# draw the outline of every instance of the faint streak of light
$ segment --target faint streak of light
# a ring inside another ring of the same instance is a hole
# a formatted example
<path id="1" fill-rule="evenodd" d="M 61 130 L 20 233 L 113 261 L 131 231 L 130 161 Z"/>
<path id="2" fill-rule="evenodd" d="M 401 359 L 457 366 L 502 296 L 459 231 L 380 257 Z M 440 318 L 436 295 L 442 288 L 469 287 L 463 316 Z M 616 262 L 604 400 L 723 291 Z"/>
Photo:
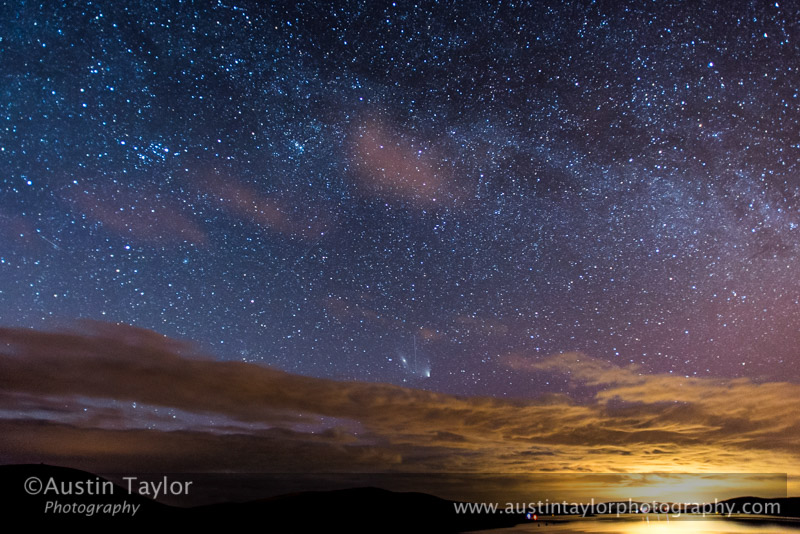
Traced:
<path id="1" fill-rule="evenodd" d="M 53 248 L 57 250 L 61 250 L 61 248 L 55 243 L 41 234 L 41 232 L 38 228 L 36 231 L 38 236 L 44 240 L 51 245 L 52 245 Z"/>

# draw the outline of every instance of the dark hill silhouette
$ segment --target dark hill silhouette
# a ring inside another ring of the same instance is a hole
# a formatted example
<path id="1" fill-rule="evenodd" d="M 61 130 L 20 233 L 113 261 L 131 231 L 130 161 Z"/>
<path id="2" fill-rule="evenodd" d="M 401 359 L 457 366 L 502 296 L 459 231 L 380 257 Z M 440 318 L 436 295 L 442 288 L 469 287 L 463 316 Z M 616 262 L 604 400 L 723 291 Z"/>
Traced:
<path id="1" fill-rule="evenodd" d="M 387 532 L 446 533 L 512 526 L 526 520 L 523 515 L 483 514 L 457 514 L 452 501 L 421 493 L 399 493 L 372 487 L 339 490 L 295 493 L 244 503 L 224 503 L 188 508 L 170 506 L 145 498 L 118 485 L 109 490 L 105 479 L 84 471 L 40 464 L 0 466 L 0 496 L 8 516 L 15 516 L 21 520 L 92 521 L 112 520 L 167 524 L 195 525 L 224 524 L 252 522 L 261 526 L 267 532 L 321 532 L 336 524 L 349 532 Z M 46 494 L 30 495 L 24 489 L 25 481 L 34 476 L 44 483 L 51 478 L 59 484 L 75 484 L 92 480 L 93 489 L 104 488 L 106 494 L 60 495 Z M 113 517 L 99 513 L 91 517 L 78 513 L 44 513 L 47 502 L 56 500 L 63 504 L 138 505 L 136 515 L 122 514 Z"/>
<path id="2" fill-rule="evenodd" d="M 230 503 L 198 507 L 193 510 L 197 517 L 208 517 L 213 518 L 233 515 L 248 520 L 267 520 L 270 528 L 284 529 L 288 532 L 304 531 L 319 532 L 328 529 L 333 525 L 340 525 L 351 531 L 368 532 L 456 532 L 513 526 L 527 520 L 521 515 L 456 514 L 453 502 L 423 493 L 399 493 L 372 487 L 340 490 L 296 493 L 240 504 Z"/>
<path id="3" fill-rule="evenodd" d="M 399 493 L 373 487 L 293 493 L 244 503 L 223 503 L 187 508 L 166 505 L 134 493 L 130 495 L 127 489 L 85 471 L 41 464 L 0 466 L 0 496 L 7 517 L 15 517 L 23 521 L 46 520 L 79 522 L 96 521 L 128 521 L 164 525 L 179 524 L 183 526 L 251 523 L 259 525 L 267 532 L 323 532 L 336 525 L 349 532 L 449 533 L 508 527 L 528 520 L 522 514 L 456 514 L 455 502 L 422 493 Z M 782 518 L 800 518 L 800 498 L 767 499 L 755 497 L 742 497 L 721 502 L 735 505 L 735 511 L 741 513 L 749 506 L 778 503 L 781 511 L 775 515 Z M 63 505 L 127 506 L 127 514 L 96 513 L 90 518 L 84 513 L 44 513 L 50 501 L 57 501 Z M 25 492 L 25 484 L 33 476 L 44 484 L 52 478 L 61 487 L 73 488 L 73 494 L 67 495 L 41 492 L 35 496 Z M 83 483 L 81 495 L 74 492 Z M 130 512 L 135 505 L 137 511 L 133 516 Z"/>
<path id="4" fill-rule="evenodd" d="M 86 514 L 72 513 L 44 513 L 48 502 L 56 502 L 60 504 L 97 505 L 126 505 L 137 508 L 134 519 L 145 521 L 153 521 L 172 517 L 174 510 L 170 507 L 134 493 L 129 495 L 127 489 L 114 484 L 112 490 L 108 490 L 107 480 L 87 472 L 74 469 L 40 464 L 0 465 L 0 497 L 4 511 L 21 519 L 25 518 L 63 521 L 68 520 L 80 521 L 87 519 Z M 73 495 L 55 495 L 42 492 L 34 496 L 25 491 L 25 484 L 33 476 L 44 484 L 51 479 L 58 483 L 73 488 Z M 101 514 L 102 519 L 119 521 L 129 519 L 132 515 L 118 515 Z M 87 481 L 91 481 L 91 491 L 100 489 L 99 494 L 88 494 L 85 486 Z M 83 494 L 78 494 L 77 484 L 84 484 Z"/>

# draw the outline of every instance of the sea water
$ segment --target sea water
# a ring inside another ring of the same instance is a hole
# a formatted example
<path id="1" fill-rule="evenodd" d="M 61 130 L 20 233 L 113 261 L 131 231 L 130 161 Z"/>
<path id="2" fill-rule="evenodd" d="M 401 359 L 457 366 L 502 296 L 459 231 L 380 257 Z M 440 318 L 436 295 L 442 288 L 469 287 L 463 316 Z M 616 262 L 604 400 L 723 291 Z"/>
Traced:
<path id="1" fill-rule="evenodd" d="M 631 515 L 593 517 L 573 519 L 562 518 L 542 519 L 504 529 L 484 531 L 486 533 L 503 534 L 546 532 L 553 532 L 561 534 L 690 534 L 738 534 L 743 533 L 800 534 L 800 520 L 746 516 L 733 516 L 729 518 L 701 518 L 690 516 L 676 517 L 656 514 L 644 515 L 635 514 Z"/>

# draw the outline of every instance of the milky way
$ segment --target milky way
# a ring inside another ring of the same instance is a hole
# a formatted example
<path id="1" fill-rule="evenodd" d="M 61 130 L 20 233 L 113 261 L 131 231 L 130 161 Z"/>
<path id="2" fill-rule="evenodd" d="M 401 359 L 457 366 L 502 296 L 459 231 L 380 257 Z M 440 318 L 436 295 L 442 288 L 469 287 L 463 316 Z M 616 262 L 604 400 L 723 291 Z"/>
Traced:
<path id="1" fill-rule="evenodd" d="M 517 373 L 506 362 L 576 351 L 621 365 L 635 363 L 648 373 L 799 380 L 795 362 L 800 341 L 799 239 L 800 231 L 800 79 L 798 55 L 800 9 L 789 3 L 631 3 L 492 2 L 271 4 L 232 1 L 211 3 L 150 2 L 5 5 L 0 18 L 0 181 L 0 324 L 48 329 L 82 319 L 127 323 L 195 342 L 220 359 L 258 362 L 309 376 L 388 382 L 459 394 L 530 395 L 565 390 L 565 378 Z"/>

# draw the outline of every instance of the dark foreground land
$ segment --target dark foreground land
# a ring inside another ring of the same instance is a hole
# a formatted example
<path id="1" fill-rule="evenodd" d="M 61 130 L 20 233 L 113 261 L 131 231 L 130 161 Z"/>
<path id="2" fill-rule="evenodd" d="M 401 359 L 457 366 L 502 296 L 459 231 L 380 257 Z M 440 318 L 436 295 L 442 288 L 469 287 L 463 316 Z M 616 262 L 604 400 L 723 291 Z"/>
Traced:
<path id="1" fill-rule="evenodd" d="M 447 533 L 508 527 L 527 520 L 522 515 L 482 514 L 456 514 L 454 502 L 422 493 L 399 493 L 371 487 L 329 491 L 294 493 L 266 499 L 241 503 L 224 503 L 187 508 L 165 505 L 88 472 L 53 466 L 32 464 L 0 466 L 0 493 L 4 515 L 26 521 L 108 522 L 117 523 L 127 522 L 169 525 L 257 524 L 266 532 L 321 532 L 340 525 L 348 532 L 392 532 L 417 533 L 428 532 Z M 55 490 L 50 480 L 56 482 Z"/>
<path id="2" fill-rule="evenodd" d="M 456 502 L 421 493 L 389 491 L 373 487 L 292 493 L 264 499 L 244 502 L 223 502 L 216 504 L 188 507 L 171 506 L 142 495 L 134 483 L 133 491 L 123 483 L 117 484 L 88 472 L 40 464 L 0 466 L 0 495 L 4 516 L 22 521 L 53 521 L 79 523 L 129 523 L 190 526 L 256 524 L 266 532 L 324 532 L 337 525 L 347 532 L 450 533 L 512 527 L 530 520 L 523 514 L 456 513 Z M 749 504 L 779 503 L 781 518 L 800 518 L 800 498 L 768 499 L 743 497 L 726 501 L 734 505 L 737 512 Z M 747 516 L 748 523 L 757 518 Z"/>

